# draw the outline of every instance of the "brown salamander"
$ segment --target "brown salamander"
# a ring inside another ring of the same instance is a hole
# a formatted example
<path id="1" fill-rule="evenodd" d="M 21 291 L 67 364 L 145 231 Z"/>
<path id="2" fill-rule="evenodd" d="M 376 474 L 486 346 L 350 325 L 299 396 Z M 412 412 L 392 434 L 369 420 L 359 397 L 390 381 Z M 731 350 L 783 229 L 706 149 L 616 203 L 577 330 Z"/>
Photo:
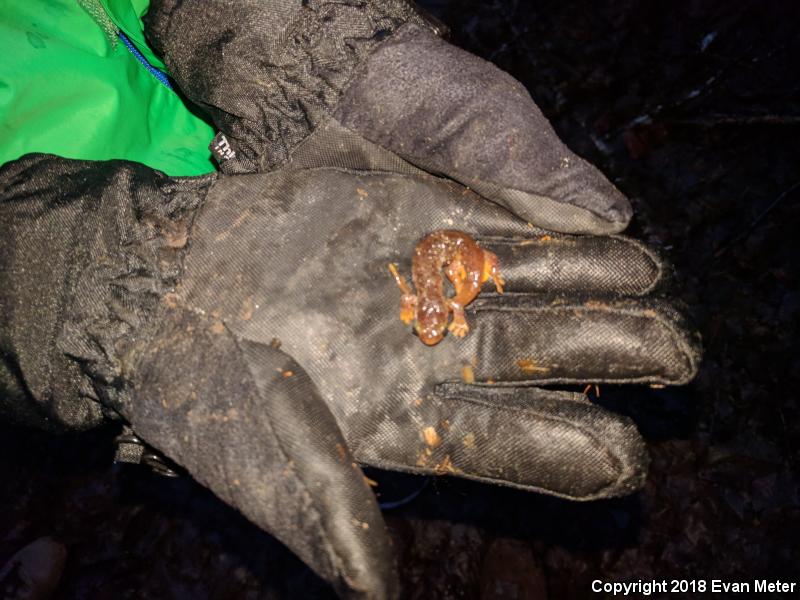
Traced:
<path id="1" fill-rule="evenodd" d="M 498 293 L 502 293 L 504 282 L 500 274 L 497 255 L 483 249 L 466 233 L 453 230 L 437 230 L 421 240 L 415 248 L 412 264 L 412 280 L 417 293 L 413 294 L 404 277 L 400 276 L 395 265 L 390 263 L 389 268 L 403 294 L 401 299 L 400 318 L 406 325 L 414 321 L 414 328 L 420 339 L 427 345 L 433 345 L 442 340 L 446 328 L 455 336 L 462 337 L 469 331 L 464 312 L 465 307 L 478 295 L 481 287 L 489 278 L 493 280 Z M 445 295 L 442 269 L 454 288 L 456 294 L 448 299 Z M 453 315 L 452 322 L 448 325 L 450 311 Z"/>

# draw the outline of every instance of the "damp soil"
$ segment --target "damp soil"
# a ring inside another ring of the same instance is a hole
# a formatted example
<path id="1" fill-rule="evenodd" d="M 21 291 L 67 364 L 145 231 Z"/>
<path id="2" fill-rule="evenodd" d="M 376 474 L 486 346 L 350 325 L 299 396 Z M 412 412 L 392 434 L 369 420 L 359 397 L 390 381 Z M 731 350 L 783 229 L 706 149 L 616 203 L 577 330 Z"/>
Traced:
<path id="1" fill-rule="evenodd" d="M 599 403 L 633 417 L 647 441 L 653 464 L 644 490 L 628 498 L 600 502 L 576 503 L 444 477 L 431 480 L 411 502 L 385 512 L 398 553 L 401 573 L 411 598 L 589 598 L 591 582 L 710 578 L 734 581 L 796 577 L 800 558 L 799 419 L 800 357 L 797 346 L 800 298 L 796 244 L 800 222 L 800 101 L 798 11 L 788 3 L 751 1 L 648 3 L 625 0 L 602 2 L 431 0 L 422 3 L 452 29 L 453 42 L 490 60 L 522 81 L 568 146 L 598 166 L 631 198 L 637 213 L 630 233 L 659 248 L 675 265 L 674 293 L 682 299 L 704 339 L 705 355 L 698 379 L 686 387 L 660 390 L 602 387 Z M 291 554 L 188 478 L 166 479 L 139 467 L 112 465 L 114 427 L 64 438 L 4 427 L 0 431 L 0 563 L 37 537 L 51 536 L 66 545 L 68 559 L 55 598 L 169 598 L 216 599 L 329 598 L 333 594 Z M 371 473 L 386 497 L 418 489 L 422 482 Z"/>

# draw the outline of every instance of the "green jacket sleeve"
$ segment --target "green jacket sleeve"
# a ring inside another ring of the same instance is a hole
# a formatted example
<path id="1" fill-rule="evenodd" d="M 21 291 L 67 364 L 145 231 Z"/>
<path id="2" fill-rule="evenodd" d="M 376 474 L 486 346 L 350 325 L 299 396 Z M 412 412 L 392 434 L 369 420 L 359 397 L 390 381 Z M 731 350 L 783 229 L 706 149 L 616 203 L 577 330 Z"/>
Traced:
<path id="1" fill-rule="evenodd" d="M 71 158 L 101 160 L 118 158 L 136 161 L 174 176 L 204 174 L 215 170 L 208 147 L 214 135 L 212 127 L 188 108 L 177 93 L 162 83 L 142 61 L 164 68 L 155 55 L 146 47 L 139 19 L 147 4 L 139 0 L 28 0 L 24 2 L 5 2 L 0 13 L 0 51 L 4 57 L 0 66 L 0 165 L 30 152 L 47 152 Z M 122 30 L 142 56 L 141 62 L 117 35 Z"/>

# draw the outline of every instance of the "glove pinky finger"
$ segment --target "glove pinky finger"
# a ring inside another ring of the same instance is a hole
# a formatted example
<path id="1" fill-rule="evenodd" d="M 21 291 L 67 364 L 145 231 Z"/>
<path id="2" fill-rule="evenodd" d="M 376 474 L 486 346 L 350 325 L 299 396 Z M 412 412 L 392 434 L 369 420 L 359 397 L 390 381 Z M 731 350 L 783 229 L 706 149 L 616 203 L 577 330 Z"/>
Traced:
<path id="1" fill-rule="evenodd" d="M 629 418 L 612 413 L 592 404 L 581 394 L 530 387 L 481 386 L 451 383 L 438 385 L 435 392 L 398 421 L 394 433 L 399 438 L 389 445 L 385 439 L 365 439 L 355 452 L 357 459 L 372 466 L 422 474 L 446 474 L 539 492 L 572 500 L 591 500 L 627 495 L 637 490 L 644 484 L 649 460 L 645 445 L 634 424 Z"/>

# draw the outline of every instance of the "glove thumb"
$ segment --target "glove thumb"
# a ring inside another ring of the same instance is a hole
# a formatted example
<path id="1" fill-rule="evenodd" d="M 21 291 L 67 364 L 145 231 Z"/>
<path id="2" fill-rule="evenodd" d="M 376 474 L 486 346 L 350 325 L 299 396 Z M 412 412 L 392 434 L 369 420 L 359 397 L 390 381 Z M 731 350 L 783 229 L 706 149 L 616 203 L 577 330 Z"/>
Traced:
<path id="1" fill-rule="evenodd" d="M 258 525 L 278 538 L 323 578 L 330 582 L 342 597 L 379 599 L 396 597 L 397 587 L 385 525 L 374 497 L 348 450 L 333 416 L 301 367 L 276 347 L 234 339 L 221 321 L 208 319 L 180 308 L 168 309 L 156 335 L 134 353 L 133 367 L 134 394 L 124 411 L 138 435 L 186 468 L 195 478 Z"/>

